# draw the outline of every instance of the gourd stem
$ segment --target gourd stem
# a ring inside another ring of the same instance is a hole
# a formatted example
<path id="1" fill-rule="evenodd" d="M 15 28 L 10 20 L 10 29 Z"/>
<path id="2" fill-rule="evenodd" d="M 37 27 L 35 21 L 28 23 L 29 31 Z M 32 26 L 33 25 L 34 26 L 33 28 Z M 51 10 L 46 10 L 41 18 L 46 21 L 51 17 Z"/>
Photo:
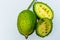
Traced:
<path id="1" fill-rule="evenodd" d="M 36 0 L 33 0 L 27 9 L 31 9 L 30 8 L 35 1 Z"/>

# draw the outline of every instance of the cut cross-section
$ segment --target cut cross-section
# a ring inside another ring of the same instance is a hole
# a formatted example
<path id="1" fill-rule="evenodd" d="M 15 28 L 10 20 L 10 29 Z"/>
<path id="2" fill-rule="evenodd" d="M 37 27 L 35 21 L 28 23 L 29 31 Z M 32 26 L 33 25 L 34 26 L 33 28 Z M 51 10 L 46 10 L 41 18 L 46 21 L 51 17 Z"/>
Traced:
<path id="1" fill-rule="evenodd" d="M 48 19 L 41 19 L 43 20 L 39 20 L 37 25 L 36 32 L 39 36 L 44 37 L 48 35 L 51 31 L 52 29 L 52 21 Z"/>
<path id="2" fill-rule="evenodd" d="M 34 12 L 36 13 L 39 18 L 44 18 L 53 19 L 53 15 L 54 17 L 52 9 L 46 4 L 45 4 L 42 2 L 35 2 L 33 8 Z"/>

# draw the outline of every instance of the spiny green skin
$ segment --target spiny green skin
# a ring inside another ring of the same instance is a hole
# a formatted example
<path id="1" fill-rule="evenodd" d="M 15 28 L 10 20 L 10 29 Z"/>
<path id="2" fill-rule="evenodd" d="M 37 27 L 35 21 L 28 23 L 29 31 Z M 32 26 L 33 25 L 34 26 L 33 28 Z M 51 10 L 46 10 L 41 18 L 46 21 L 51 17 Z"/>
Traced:
<path id="1" fill-rule="evenodd" d="M 52 20 L 45 18 L 44 19 L 40 19 L 37 24 L 36 29 L 36 34 L 41 37 L 43 38 L 49 35 L 51 32 L 53 28 L 53 25 Z M 37 28 L 38 30 L 39 25 L 40 25 L 45 21 L 47 21 L 48 20 L 51 25 L 51 29 L 50 29 L 49 33 L 44 36 L 43 37 L 40 33 L 39 35 Z"/>
<path id="2" fill-rule="evenodd" d="M 33 10 L 35 14 L 36 14 L 38 19 L 44 19 L 42 17 L 38 16 L 35 9 L 35 5 L 38 4 L 42 4 L 47 6 L 51 11 L 53 16 L 52 15 L 51 21 L 54 17 L 54 13 L 52 9 L 50 8 L 52 7 L 50 7 L 46 4 L 42 2 L 35 2 L 33 6 Z M 47 17 L 46 16 L 46 18 L 47 18 Z M 48 17 L 48 19 L 49 19 L 49 18 Z"/>
<path id="3" fill-rule="evenodd" d="M 20 13 L 19 14 L 17 22 L 17 25 L 19 32 L 27 38 L 29 35 L 33 33 L 36 22 L 36 17 L 34 13 L 32 11 L 28 10 L 24 10 Z"/>

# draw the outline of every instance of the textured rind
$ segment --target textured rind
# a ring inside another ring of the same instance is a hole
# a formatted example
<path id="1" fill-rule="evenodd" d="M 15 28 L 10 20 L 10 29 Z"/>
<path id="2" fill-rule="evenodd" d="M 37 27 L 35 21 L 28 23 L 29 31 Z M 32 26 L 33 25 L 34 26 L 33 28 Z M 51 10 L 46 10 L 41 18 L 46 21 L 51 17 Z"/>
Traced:
<path id="1" fill-rule="evenodd" d="M 21 29 L 19 29 L 20 27 L 19 22 L 21 21 L 19 21 L 21 17 L 19 19 L 19 15 L 20 17 L 22 13 L 24 16 L 24 12 L 27 13 L 28 11 L 28 14 L 30 13 L 34 16 L 30 17 L 29 15 L 27 16 L 31 18 L 32 19 L 28 21 L 32 21 L 32 20 L 36 21 L 31 24 L 30 25 L 30 26 L 34 26 L 29 30 L 32 30 L 28 33 L 27 37 L 28 36 L 34 32 L 34 29 L 37 21 L 36 18 L 35 14 L 31 11 L 29 10 L 24 10 L 20 13 L 19 13 L 17 21 L 17 25 L 19 33 L 25 36 L 24 33 L 21 32 Z M 22 20 L 24 20 L 23 18 Z M 27 19 L 26 18 L 26 20 L 27 20 Z M 28 27 L 29 27 L 29 26 L 28 25 Z"/>
<path id="2" fill-rule="evenodd" d="M 43 38 L 47 36 L 52 32 L 53 26 L 52 20 L 48 19 L 49 20 L 51 24 L 51 28 L 49 33 L 47 35 L 43 36 L 38 34 L 37 29 L 40 22 L 40 24 L 44 21 L 41 21 L 48 18 L 43 18 L 45 19 L 40 19 L 39 22 L 36 27 L 36 34 L 41 37 Z"/>
<path id="3" fill-rule="evenodd" d="M 35 5 L 38 4 L 36 3 L 45 5 L 51 10 L 53 17 L 52 15 L 51 21 L 54 17 L 54 13 L 52 9 L 50 8 L 52 7 L 50 7 L 46 4 L 42 2 L 35 2 L 33 6 L 33 10 L 35 14 L 36 14 L 38 19 L 44 19 L 40 17 L 39 17 L 35 11 Z"/>

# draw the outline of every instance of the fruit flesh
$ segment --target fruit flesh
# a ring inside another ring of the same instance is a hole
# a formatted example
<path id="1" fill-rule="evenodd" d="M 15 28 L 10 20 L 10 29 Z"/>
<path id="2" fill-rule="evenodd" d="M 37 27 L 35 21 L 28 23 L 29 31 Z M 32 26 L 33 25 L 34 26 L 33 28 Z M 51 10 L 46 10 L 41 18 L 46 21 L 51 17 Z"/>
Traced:
<path id="1" fill-rule="evenodd" d="M 34 30 L 36 20 L 36 16 L 35 15 L 32 11 L 28 10 L 25 10 L 21 12 L 18 17 L 17 24 L 19 32 L 27 38 Z M 32 19 L 32 17 L 33 17 L 33 18 Z"/>
<path id="2" fill-rule="evenodd" d="M 41 20 L 39 21 L 38 22 L 36 31 L 39 36 L 44 37 L 46 36 L 51 32 L 52 28 L 52 22 L 48 19 L 43 19 L 42 23 Z"/>
<path id="3" fill-rule="evenodd" d="M 44 18 L 53 19 L 53 15 L 54 17 L 52 9 L 46 4 L 45 4 L 41 2 L 36 2 L 33 7 L 34 12 L 36 13 L 39 18 Z"/>

